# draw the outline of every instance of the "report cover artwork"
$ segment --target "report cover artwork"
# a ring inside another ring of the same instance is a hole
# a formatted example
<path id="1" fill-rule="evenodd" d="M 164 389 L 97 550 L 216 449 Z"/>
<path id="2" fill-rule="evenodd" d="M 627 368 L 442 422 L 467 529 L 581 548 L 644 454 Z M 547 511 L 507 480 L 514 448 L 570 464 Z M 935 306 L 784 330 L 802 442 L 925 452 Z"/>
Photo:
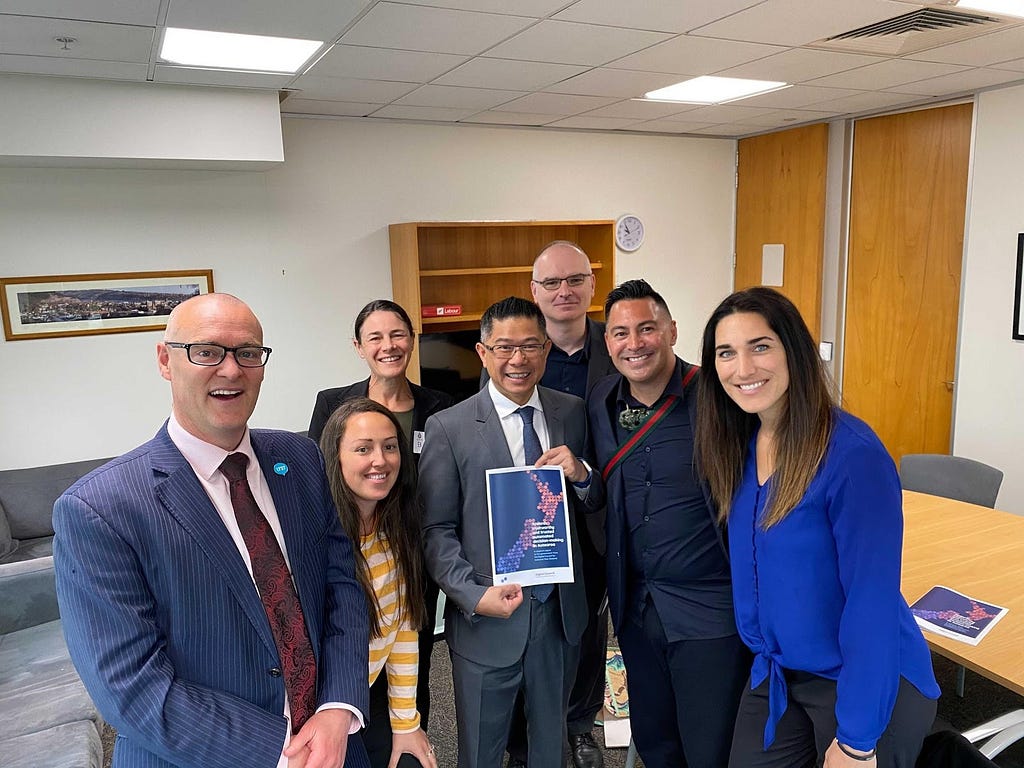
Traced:
<path id="1" fill-rule="evenodd" d="M 909 607 L 918 625 L 926 630 L 976 646 L 999 620 L 1006 614 L 1008 609 L 972 598 L 944 586 L 935 586 Z"/>
<path id="2" fill-rule="evenodd" d="M 526 586 L 574 581 L 573 563 L 564 474 L 559 466 L 541 467 L 517 467 L 487 470 L 487 484 L 492 565 L 495 584 L 515 583 Z"/>

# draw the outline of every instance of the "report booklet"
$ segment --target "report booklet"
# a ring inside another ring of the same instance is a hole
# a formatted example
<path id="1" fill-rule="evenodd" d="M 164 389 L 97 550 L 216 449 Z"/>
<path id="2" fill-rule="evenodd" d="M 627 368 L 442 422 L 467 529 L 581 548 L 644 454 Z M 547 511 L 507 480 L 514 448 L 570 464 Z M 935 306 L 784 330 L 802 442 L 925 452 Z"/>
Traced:
<path id="1" fill-rule="evenodd" d="M 492 563 L 495 584 L 514 583 L 527 586 L 575 581 L 565 481 L 561 466 L 517 467 L 487 470 L 486 476 Z"/>
<path id="2" fill-rule="evenodd" d="M 920 628 L 972 645 L 977 645 L 999 620 L 1007 613 L 1009 609 L 980 601 L 943 586 L 935 586 L 909 607 Z"/>

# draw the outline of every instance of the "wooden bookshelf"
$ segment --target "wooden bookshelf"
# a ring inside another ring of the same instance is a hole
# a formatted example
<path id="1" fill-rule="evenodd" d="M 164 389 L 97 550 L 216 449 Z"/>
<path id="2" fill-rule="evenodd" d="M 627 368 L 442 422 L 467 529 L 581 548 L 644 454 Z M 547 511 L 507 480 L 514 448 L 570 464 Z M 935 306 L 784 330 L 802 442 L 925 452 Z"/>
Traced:
<path id="1" fill-rule="evenodd" d="M 417 222 L 393 224 L 389 226 L 394 300 L 409 312 L 418 333 L 427 333 L 477 329 L 482 312 L 494 302 L 510 294 L 531 299 L 530 282 L 534 258 L 546 244 L 555 240 L 566 240 L 578 243 L 591 259 L 596 281 L 595 302 L 587 313 L 595 319 L 603 320 L 603 298 L 614 286 L 614 220 L 588 221 L 462 222 Z M 424 304 L 458 304 L 462 306 L 462 316 L 422 318 L 421 309 Z M 416 353 L 409 369 L 409 379 L 419 382 L 419 359 Z"/>

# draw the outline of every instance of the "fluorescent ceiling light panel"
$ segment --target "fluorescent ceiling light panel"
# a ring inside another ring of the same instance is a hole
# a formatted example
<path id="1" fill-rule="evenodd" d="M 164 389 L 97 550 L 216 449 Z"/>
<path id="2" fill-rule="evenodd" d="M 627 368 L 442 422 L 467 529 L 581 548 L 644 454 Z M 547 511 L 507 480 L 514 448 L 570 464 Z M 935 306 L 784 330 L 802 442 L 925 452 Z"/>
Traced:
<path id="1" fill-rule="evenodd" d="M 294 73 L 322 46 L 323 42 L 319 41 L 174 28 L 165 29 L 160 58 L 169 63 L 205 68 Z"/>
<path id="2" fill-rule="evenodd" d="M 789 87 L 786 82 L 768 81 L 708 76 L 702 76 L 646 93 L 644 99 L 651 100 L 701 104 L 719 104 Z"/>
<path id="3" fill-rule="evenodd" d="M 1005 16 L 1024 17 L 1024 0 L 959 0 L 956 7 Z"/>

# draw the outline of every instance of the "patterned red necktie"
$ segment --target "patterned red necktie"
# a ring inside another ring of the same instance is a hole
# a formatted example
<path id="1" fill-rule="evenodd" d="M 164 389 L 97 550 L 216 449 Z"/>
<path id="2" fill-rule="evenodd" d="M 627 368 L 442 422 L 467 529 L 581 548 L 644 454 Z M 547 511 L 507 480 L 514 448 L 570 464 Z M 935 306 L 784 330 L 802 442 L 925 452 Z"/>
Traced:
<path id="1" fill-rule="evenodd" d="M 228 455 L 219 468 L 229 481 L 231 501 L 240 530 L 249 552 L 253 577 L 259 591 L 279 654 L 290 708 L 293 734 L 297 732 L 316 709 L 316 664 L 301 607 L 288 567 L 273 531 L 258 506 L 246 478 L 247 456 L 241 452 Z"/>

